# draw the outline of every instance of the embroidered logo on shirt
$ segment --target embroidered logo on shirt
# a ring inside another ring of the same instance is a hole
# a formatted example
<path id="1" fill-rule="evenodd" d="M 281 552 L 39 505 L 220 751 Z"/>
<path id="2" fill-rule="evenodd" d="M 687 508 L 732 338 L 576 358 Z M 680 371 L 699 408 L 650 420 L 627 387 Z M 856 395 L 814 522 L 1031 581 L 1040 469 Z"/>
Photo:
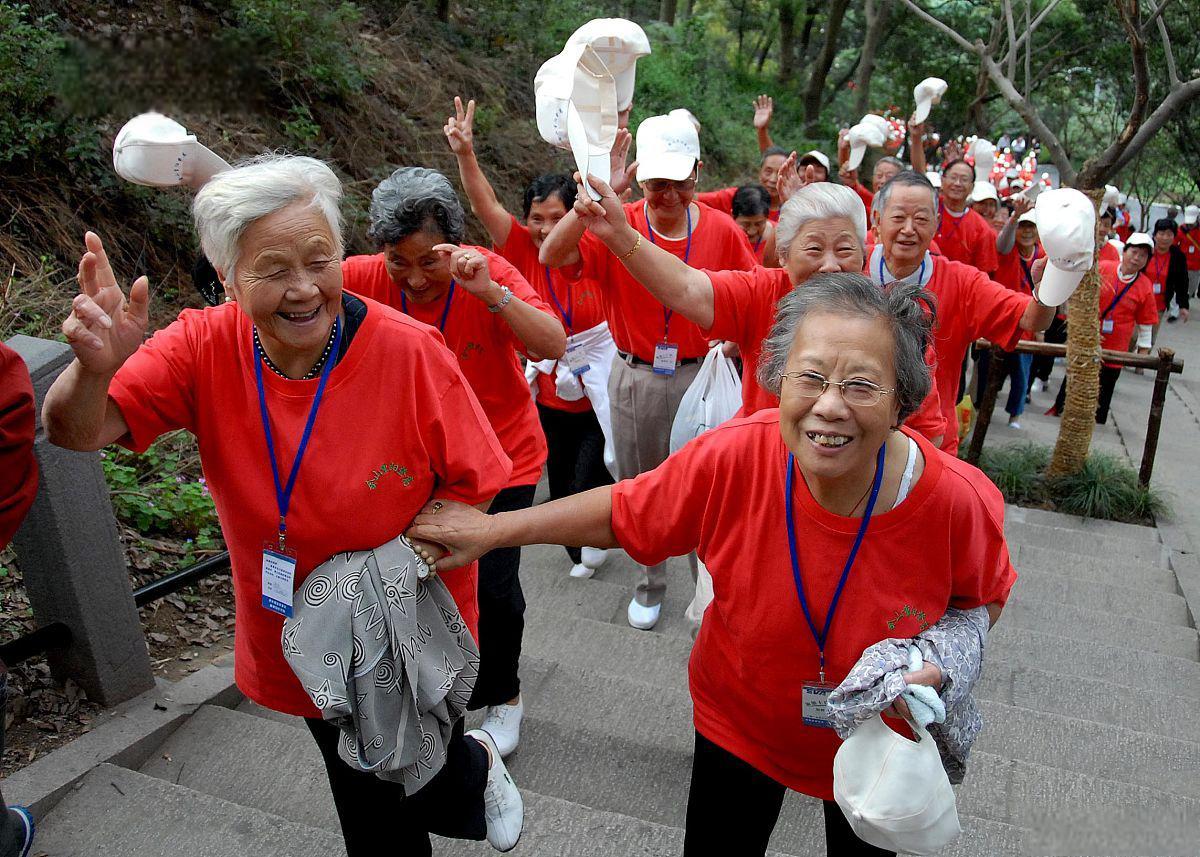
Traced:
<path id="1" fill-rule="evenodd" d="M 925 611 L 918 610 L 910 605 L 905 604 L 892 619 L 887 622 L 888 631 L 894 631 L 905 617 L 913 617 L 916 621 L 918 627 L 918 631 L 925 631 L 929 626 Z"/>
<path id="2" fill-rule="evenodd" d="M 407 468 L 394 463 L 383 463 L 378 469 L 374 470 L 371 477 L 366 482 L 367 487 L 372 491 L 376 489 L 380 480 L 389 473 L 396 473 L 406 487 L 414 481 L 414 477 L 410 475 Z"/>
<path id="3" fill-rule="evenodd" d="M 472 342 L 468 342 L 461 351 L 459 355 L 459 360 L 462 361 L 468 359 L 475 351 L 482 353 L 484 349 L 483 345 Z"/>

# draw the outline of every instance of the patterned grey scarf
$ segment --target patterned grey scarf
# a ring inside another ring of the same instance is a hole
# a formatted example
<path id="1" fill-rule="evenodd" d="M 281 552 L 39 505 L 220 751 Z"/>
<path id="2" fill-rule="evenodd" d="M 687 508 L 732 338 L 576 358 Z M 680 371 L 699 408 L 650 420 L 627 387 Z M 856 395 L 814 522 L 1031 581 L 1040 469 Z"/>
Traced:
<path id="1" fill-rule="evenodd" d="M 429 570 L 402 536 L 370 551 L 337 554 L 310 573 L 297 594 L 293 617 L 284 622 L 282 641 L 283 655 L 324 718 L 340 727 L 339 756 L 352 767 L 404 785 L 405 794 L 414 794 L 442 768 L 453 726 L 463 715 L 478 673 L 478 648 L 445 585 L 436 577 L 424 578 Z"/>

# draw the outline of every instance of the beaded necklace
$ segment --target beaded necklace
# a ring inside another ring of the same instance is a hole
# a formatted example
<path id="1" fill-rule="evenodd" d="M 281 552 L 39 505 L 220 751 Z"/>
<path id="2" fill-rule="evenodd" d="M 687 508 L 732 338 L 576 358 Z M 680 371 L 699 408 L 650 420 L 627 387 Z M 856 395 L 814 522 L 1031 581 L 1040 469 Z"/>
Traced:
<path id="1" fill-rule="evenodd" d="M 330 356 L 336 333 L 336 326 L 332 326 L 329 339 L 319 359 L 307 373 L 298 379 L 292 379 L 276 366 L 262 346 L 257 328 L 253 328 L 253 337 L 256 348 L 262 355 L 265 363 L 270 370 L 285 380 L 310 380 L 318 377 L 324 365 Z"/>

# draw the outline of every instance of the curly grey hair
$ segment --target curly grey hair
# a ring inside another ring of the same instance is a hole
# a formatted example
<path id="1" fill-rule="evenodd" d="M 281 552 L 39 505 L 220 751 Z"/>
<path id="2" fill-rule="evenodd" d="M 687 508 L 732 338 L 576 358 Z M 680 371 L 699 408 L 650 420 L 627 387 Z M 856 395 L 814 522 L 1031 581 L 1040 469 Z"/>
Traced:
<path id="1" fill-rule="evenodd" d="M 793 240 L 803 226 L 814 220 L 837 218 L 845 218 L 853 223 L 860 245 L 865 243 L 867 228 L 865 209 L 860 197 L 848 187 L 828 182 L 815 182 L 800 189 L 782 206 L 776 229 L 776 248 L 781 260 L 785 260 Z"/>
<path id="2" fill-rule="evenodd" d="M 465 215 L 461 202 L 449 180 L 439 171 L 421 167 L 405 167 L 396 170 L 374 189 L 370 206 L 368 235 L 380 247 L 392 245 L 415 233 L 423 231 L 441 235 L 446 242 L 457 244 L 462 240 L 465 228 Z"/>
<path id="3" fill-rule="evenodd" d="M 328 165 L 313 158 L 276 153 L 266 153 L 217 174 L 197 193 L 192 206 L 194 222 L 205 256 L 227 281 L 232 281 L 239 257 L 239 243 L 247 228 L 256 221 L 298 202 L 307 202 L 326 216 L 339 258 L 343 252 L 342 223 L 339 205 L 342 193 L 341 183 Z"/>
<path id="4" fill-rule="evenodd" d="M 882 318 L 889 322 L 894 337 L 894 363 L 897 380 L 896 391 L 900 421 L 915 413 L 932 388 L 931 372 L 924 358 L 936 315 L 935 298 L 917 284 L 895 283 L 884 290 L 861 273 L 839 273 L 816 274 L 804 284 L 794 289 L 779 302 L 772 331 L 764 342 L 757 377 L 762 387 L 777 396 L 781 391 L 781 377 L 799 329 L 806 317 L 813 313 L 830 313 L 847 317 Z"/>

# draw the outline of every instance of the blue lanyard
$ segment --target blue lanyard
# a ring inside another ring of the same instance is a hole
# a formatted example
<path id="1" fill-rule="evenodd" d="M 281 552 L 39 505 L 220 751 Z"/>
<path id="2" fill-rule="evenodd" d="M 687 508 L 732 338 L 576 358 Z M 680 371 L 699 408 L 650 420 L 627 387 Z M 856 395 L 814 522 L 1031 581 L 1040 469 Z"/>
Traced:
<path id="1" fill-rule="evenodd" d="M 825 663 L 824 650 L 832 623 L 843 589 L 867 531 L 881 487 L 886 459 L 886 442 L 881 447 L 877 456 L 875 475 L 869 500 L 855 540 L 834 593 L 825 621 L 824 628 L 819 632 L 810 612 L 803 584 L 798 555 L 794 515 L 794 481 L 795 467 L 794 454 L 789 451 L 786 462 L 785 501 L 787 533 L 793 576 L 802 611 L 818 648 L 820 661 L 820 682 L 825 682 Z"/>
<path id="2" fill-rule="evenodd" d="M 688 265 L 692 243 L 692 221 L 689 204 L 686 209 L 686 239 L 684 263 Z M 644 201 L 643 209 L 648 235 L 653 244 L 657 244 L 654 231 L 651 225 L 647 205 Z M 664 307 L 664 329 L 663 342 L 667 341 L 670 321 L 674 312 Z"/>
<path id="3" fill-rule="evenodd" d="M 558 298 L 553 287 L 550 270 L 549 266 L 544 266 L 544 270 L 548 291 L 554 303 L 566 325 L 568 333 L 573 333 L 573 327 L 572 321 L 573 311 L 573 291 L 571 283 L 568 280 L 567 287 L 568 303 L 570 310 L 565 309 Z"/>
<path id="4" fill-rule="evenodd" d="M 763 244 L 766 238 L 760 238 L 753 246 L 753 249 L 756 255 Z"/>
<path id="5" fill-rule="evenodd" d="M 888 284 L 884 282 L 885 260 L 882 251 L 880 255 L 879 276 L 880 286 L 885 288 Z M 926 261 L 923 257 L 916 283 L 918 286 L 922 285 L 923 274 L 925 269 Z M 901 278 L 894 278 L 892 282 L 899 282 Z"/>
<path id="6" fill-rule="evenodd" d="M 454 293 L 456 282 L 452 279 L 447 295 L 442 315 L 438 325 L 439 332 L 444 333 Z M 406 314 L 408 314 L 406 295 L 401 290 L 401 299 L 402 311 Z"/>
<path id="7" fill-rule="evenodd" d="M 258 344 L 255 345 L 255 374 L 262 421 L 273 477 L 279 515 L 279 547 L 284 549 L 286 534 L 286 517 L 300 465 L 310 439 L 316 415 L 323 397 L 325 387 L 340 348 L 342 332 L 339 318 L 334 319 L 334 340 L 328 357 L 321 373 L 319 382 L 286 485 L 282 487 L 266 400 L 262 366 L 264 356 Z"/>
<path id="8" fill-rule="evenodd" d="M 1023 271 L 1025 281 L 1029 288 L 1031 294 L 1033 294 L 1035 287 L 1033 278 L 1031 265 L 1039 258 L 1039 248 L 1035 246 L 1033 257 L 1030 260 L 1028 265 L 1024 259 L 1020 257 L 1020 250 L 1017 251 L 1020 264 Z"/>
<path id="9" fill-rule="evenodd" d="M 1102 319 L 1106 319 L 1137 281 L 1137 274 L 1134 279 L 1123 288 L 1116 296 L 1101 316 Z"/>

